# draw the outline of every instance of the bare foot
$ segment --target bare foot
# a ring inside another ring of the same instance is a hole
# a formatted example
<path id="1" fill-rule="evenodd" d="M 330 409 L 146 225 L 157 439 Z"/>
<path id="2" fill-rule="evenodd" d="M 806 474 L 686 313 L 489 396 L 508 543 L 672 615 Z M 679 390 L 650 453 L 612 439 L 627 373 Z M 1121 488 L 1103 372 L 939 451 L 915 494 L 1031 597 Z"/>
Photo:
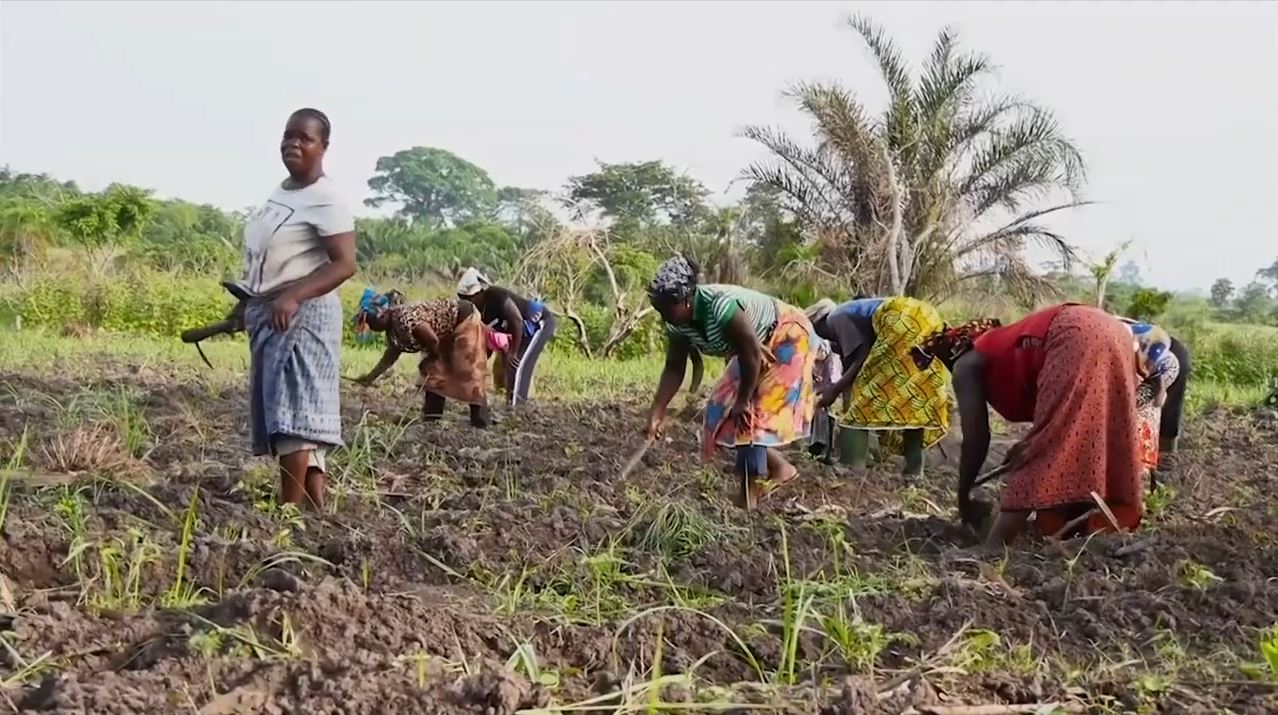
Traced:
<path id="1" fill-rule="evenodd" d="M 787 464 L 779 476 L 775 479 L 765 479 L 759 478 L 752 481 L 748 489 L 749 508 L 753 508 L 759 502 L 798 477 L 798 470 L 791 465 Z"/>
<path id="2" fill-rule="evenodd" d="M 969 553 L 978 560 L 989 560 L 1001 558 L 1005 555 L 1006 551 L 1005 547 L 1001 545 L 992 543 L 987 540 L 980 544 L 969 549 Z"/>

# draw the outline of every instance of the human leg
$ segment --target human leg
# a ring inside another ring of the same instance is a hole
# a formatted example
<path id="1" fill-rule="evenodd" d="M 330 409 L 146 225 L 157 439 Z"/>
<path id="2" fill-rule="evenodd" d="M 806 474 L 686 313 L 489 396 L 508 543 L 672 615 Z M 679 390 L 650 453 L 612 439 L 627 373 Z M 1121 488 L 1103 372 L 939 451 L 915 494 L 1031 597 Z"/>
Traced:
<path id="1" fill-rule="evenodd" d="M 738 484 L 738 489 L 736 498 L 739 506 L 750 510 L 756 505 L 764 490 L 763 481 L 769 474 L 768 451 L 763 447 L 752 445 L 745 445 L 736 448 L 735 461 L 735 474 Z"/>
<path id="2" fill-rule="evenodd" d="M 555 320 L 553 315 L 546 310 L 543 317 L 543 322 L 540 328 L 521 347 L 520 365 L 514 372 L 514 381 L 511 393 L 512 404 L 517 405 L 528 401 L 531 390 L 532 383 L 537 361 L 555 332 Z"/>
<path id="3" fill-rule="evenodd" d="M 309 502 L 314 508 L 321 508 L 324 503 L 326 480 L 325 450 L 323 446 L 313 442 L 291 438 L 283 438 L 275 441 L 275 451 L 279 458 L 281 483 L 280 494 L 280 502 L 298 504 Z"/>
<path id="4" fill-rule="evenodd" d="M 1179 361 L 1179 373 L 1168 389 L 1166 398 L 1161 410 L 1159 435 L 1160 451 L 1174 454 L 1178 448 L 1178 442 L 1188 378 L 1191 370 L 1189 352 L 1184 344 L 1174 338 L 1171 341 L 1170 350 Z"/>
<path id="5" fill-rule="evenodd" d="M 443 395 L 433 392 L 425 391 L 423 401 L 423 420 L 430 422 L 439 421 L 442 417 L 445 408 L 446 400 Z"/>
<path id="6" fill-rule="evenodd" d="M 487 404 L 473 404 L 469 406 L 470 414 L 470 424 L 475 427 L 482 428 L 488 427 L 491 423 L 491 414 Z"/>
<path id="7" fill-rule="evenodd" d="M 1003 510 L 998 513 L 984 543 L 984 548 L 988 550 L 1000 550 L 1012 542 L 1025 528 L 1030 512 L 1026 511 L 1013 511 Z"/>

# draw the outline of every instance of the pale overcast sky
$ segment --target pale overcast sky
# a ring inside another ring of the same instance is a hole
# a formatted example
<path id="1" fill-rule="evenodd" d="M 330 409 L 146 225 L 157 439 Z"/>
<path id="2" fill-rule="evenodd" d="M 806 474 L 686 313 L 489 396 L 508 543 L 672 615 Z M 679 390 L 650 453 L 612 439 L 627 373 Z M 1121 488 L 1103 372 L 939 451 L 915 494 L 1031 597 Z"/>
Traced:
<path id="1" fill-rule="evenodd" d="M 18 170 L 53 174 L 95 190 L 117 180 L 154 189 L 161 194 L 238 209 L 260 202 L 282 175 L 276 145 L 286 115 L 301 105 L 319 106 L 335 123 L 327 168 L 360 213 L 376 158 L 413 145 L 442 146 L 483 167 L 501 184 L 551 189 L 602 161 L 666 160 L 722 192 L 760 150 L 735 134 L 747 123 L 775 123 L 802 132 L 807 125 L 779 92 L 800 79 L 841 79 L 877 104 L 884 94 L 875 69 L 843 19 L 861 10 L 885 26 L 913 59 L 922 59 L 941 25 L 953 25 L 965 46 L 987 52 L 1000 67 L 1001 88 L 1027 94 L 1052 108 L 1090 162 L 1089 197 L 1106 203 L 1057 223 L 1083 249 L 1099 255 L 1126 238 L 1147 279 L 1169 288 L 1204 288 L 1221 275 L 1243 284 L 1278 254 L 1278 4 L 1217 2 L 777 3 L 754 2 L 538 3 L 149 2 L 27 3 L 0 2 L 0 161 Z"/>

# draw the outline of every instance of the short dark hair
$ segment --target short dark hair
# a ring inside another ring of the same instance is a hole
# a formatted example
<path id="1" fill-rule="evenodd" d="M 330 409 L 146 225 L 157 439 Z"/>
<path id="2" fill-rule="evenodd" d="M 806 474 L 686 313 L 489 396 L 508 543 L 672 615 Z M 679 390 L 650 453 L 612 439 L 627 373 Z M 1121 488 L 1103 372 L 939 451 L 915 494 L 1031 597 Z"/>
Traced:
<path id="1" fill-rule="evenodd" d="M 331 132 L 331 123 L 326 114 L 315 108 L 306 107 L 297 110 L 292 113 L 291 117 L 305 117 L 314 119 L 320 123 L 321 127 L 321 138 L 325 145 L 329 143 Z"/>

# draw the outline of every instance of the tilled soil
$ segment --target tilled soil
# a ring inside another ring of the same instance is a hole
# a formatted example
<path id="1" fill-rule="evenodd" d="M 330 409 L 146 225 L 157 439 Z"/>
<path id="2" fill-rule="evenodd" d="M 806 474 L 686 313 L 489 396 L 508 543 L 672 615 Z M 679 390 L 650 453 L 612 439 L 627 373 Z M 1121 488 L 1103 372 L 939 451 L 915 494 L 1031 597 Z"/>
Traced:
<path id="1" fill-rule="evenodd" d="M 1217 411 L 1190 422 L 1141 534 L 1058 543 L 1024 542 L 1004 559 L 979 558 L 953 513 L 955 443 L 934 454 L 927 478 L 909 482 L 889 462 L 860 473 L 795 455 L 803 475 L 748 514 L 731 505 L 726 463 L 702 464 L 692 422 L 678 423 L 623 482 L 620 467 L 640 445 L 643 405 L 544 401 L 483 431 L 470 428 L 459 409 L 438 425 L 417 422 L 418 399 L 400 386 L 346 392 L 344 406 L 349 448 L 332 457 L 329 511 L 297 514 L 275 505 L 273 466 L 246 454 L 245 391 L 201 380 L 105 366 L 89 380 L 0 374 L 0 459 L 12 456 L 0 554 L 0 708 L 93 713 L 512 712 L 577 705 L 717 710 L 760 707 L 791 712 L 905 712 L 967 704 L 1059 703 L 1096 712 L 1275 712 L 1278 699 L 1258 645 L 1278 620 L 1278 421 L 1272 414 Z"/>

